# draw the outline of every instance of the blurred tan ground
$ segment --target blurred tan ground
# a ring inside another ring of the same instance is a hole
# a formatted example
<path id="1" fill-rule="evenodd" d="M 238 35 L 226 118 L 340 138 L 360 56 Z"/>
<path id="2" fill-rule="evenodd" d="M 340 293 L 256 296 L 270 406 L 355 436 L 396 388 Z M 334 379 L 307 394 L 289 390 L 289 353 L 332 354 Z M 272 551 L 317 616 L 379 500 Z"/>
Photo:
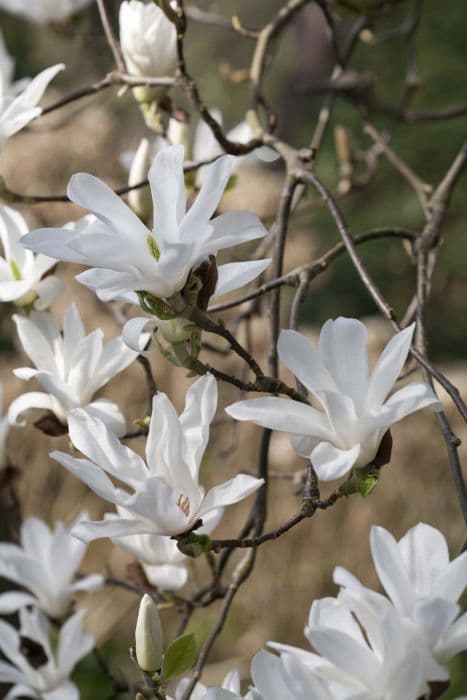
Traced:
<path id="1" fill-rule="evenodd" d="M 367 584 L 376 584 L 368 547 L 369 528 L 375 523 L 387 527 L 398 537 L 420 520 L 442 528 L 454 553 L 459 552 L 464 536 L 443 440 L 429 409 L 413 415 L 393 429 L 394 447 L 391 465 L 384 468 L 379 485 L 367 500 L 356 495 L 302 524 L 275 543 L 266 544 L 259 549 L 255 573 L 239 594 L 226 627 L 212 654 L 212 662 L 249 657 L 269 639 L 302 644 L 302 632 L 312 599 L 334 592 L 331 573 L 337 563 L 349 568 Z M 68 176 L 79 169 L 94 172 L 115 186 L 124 182 L 124 175 L 116 159 L 127 143 L 123 137 L 121 147 L 115 116 L 94 105 L 78 113 L 71 126 L 53 121 L 14 139 L 2 156 L 2 171 L 11 187 L 25 193 L 65 191 Z M 84 507 L 96 518 L 109 509 L 77 480 L 47 457 L 52 449 L 67 450 L 67 440 L 48 438 L 30 426 L 12 430 L 9 447 L 12 463 L 23 470 L 18 489 L 24 515 L 39 515 L 52 523 L 60 517 L 70 521 Z M 220 422 L 214 433 L 205 462 L 206 484 L 218 483 L 242 470 L 255 471 L 261 430 L 253 425 L 234 426 L 222 412 L 223 407 L 239 398 L 234 388 L 220 385 Z M 132 594 L 108 589 L 92 597 L 90 625 L 103 641 L 118 623 L 124 645 L 130 642 L 137 598 Z M 53 308 L 60 319 L 72 299 L 78 304 L 88 331 L 100 325 L 109 339 L 120 331 L 114 316 L 90 293 L 71 278 L 78 268 L 60 264 L 59 273 L 67 283 L 66 295 Z M 130 423 L 145 414 L 147 398 L 141 367 L 136 363 L 106 386 L 104 394 L 119 401 Z M 249 173 L 225 203 L 226 209 L 241 205 L 268 216 L 278 199 L 278 176 L 262 173 L 259 187 Z M 274 480 L 271 486 L 267 530 L 281 523 L 296 511 L 300 503 L 289 481 Z M 159 389 L 167 392 L 181 410 L 185 391 L 191 380 L 155 353 L 151 360 Z M 92 545 L 84 570 L 101 570 L 124 576 L 129 557 L 102 540 Z M 292 227 L 286 261 L 287 270 L 312 258 L 318 251 L 311 231 Z M 62 223 L 80 214 L 78 209 L 65 204 L 37 206 L 25 212 L 32 226 Z M 306 465 L 294 454 L 285 435 L 275 433 L 271 447 L 271 469 L 290 473 Z M 6 404 L 20 393 L 37 389 L 13 377 L 11 369 L 30 364 L 19 350 L 15 356 L 3 359 L 0 376 L 5 386 Z M 230 508 L 216 534 L 220 537 L 235 535 L 252 501 Z M 390 336 L 388 325 L 376 318 L 369 318 L 372 361 Z M 257 319 L 252 325 L 255 353 L 264 363 L 268 350 L 267 324 Z M 441 368 L 463 392 L 467 384 L 467 365 L 459 364 Z M 193 617 L 200 640 L 215 617 L 217 605 Z M 193 575 L 185 592 L 193 592 L 195 583 L 202 583 L 206 572 L 203 561 L 192 563 Z M 455 409 L 446 401 L 447 412 L 455 431 L 465 440 L 467 434 Z M 208 360 L 230 371 L 240 371 L 236 362 L 212 355 Z M 213 665 L 210 680 L 217 679 L 230 667 L 230 662 Z M 13 336 L 13 325 L 3 309 L 2 330 Z M 164 621 L 175 629 L 178 614 L 167 611 Z M 132 441 L 133 449 L 143 450 L 144 440 Z M 304 332 L 315 338 L 318 328 L 302 328 Z M 463 444 L 461 454 L 465 459 L 467 450 Z M 292 378 L 284 372 L 283 376 L 291 383 Z"/>

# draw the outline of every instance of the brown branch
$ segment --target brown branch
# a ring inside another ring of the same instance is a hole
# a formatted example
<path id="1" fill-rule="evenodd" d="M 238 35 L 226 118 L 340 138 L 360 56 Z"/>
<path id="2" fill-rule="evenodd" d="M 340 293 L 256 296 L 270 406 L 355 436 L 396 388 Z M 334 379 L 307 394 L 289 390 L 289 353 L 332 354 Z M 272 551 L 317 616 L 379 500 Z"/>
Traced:
<path id="1" fill-rule="evenodd" d="M 126 68 L 122 53 L 118 41 L 113 32 L 106 8 L 104 0 L 96 0 L 100 17 L 106 38 L 113 55 L 118 70 L 122 73 L 126 72 Z"/>

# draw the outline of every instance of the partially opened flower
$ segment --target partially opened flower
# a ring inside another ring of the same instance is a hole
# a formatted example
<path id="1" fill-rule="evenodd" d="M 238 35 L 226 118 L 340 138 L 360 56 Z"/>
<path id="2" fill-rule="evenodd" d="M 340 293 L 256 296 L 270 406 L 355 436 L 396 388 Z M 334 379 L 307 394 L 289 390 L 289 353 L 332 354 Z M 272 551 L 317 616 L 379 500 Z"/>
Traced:
<path id="1" fill-rule="evenodd" d="M 112 538 L 114 544 L 137 558 L 141 564 L 149 583 L 164 591 L 174 591 L 184 586 L 188 578 L 188 572 L 186 564 L 187 557 L 178 549 L 176 541 L 168 537 L 151 534 L 143 534 Z M 197 534 L 209 534 L 214 530 L 223 514 L 223 509 L 221 508 L 203 517 L 203 526 L 197 529 Z M 131 519 L 131 514 L 123 508 L 117 506 L 117 515 L 113 513 L 106 513 L 103 518 L 111 520 L 119 517 Z"/>
<path id="2" fill-rule="evenodd" d="M 236 420 L 249 420 L 268 428 L 289 432 L 296 451 L 311 459 L 319 479 L 332 480 L 342 477 L 353 467 L 365 467 L 376 457 L 382 438 L 390 426 L 415 411 L 427 406 L 439 411 L 440 404 L 431 388 L 423 382 L 413 382 L 403 387 L 387 398 L 406 360 L 414 330 L 413 325 L 396 334 L 381 354 L 371 374 L 368 367 L 366 325 L 355 319 L 340 318 L 326 322 L 322 328 L 317 349 L 303 336 L 292 330 L 281 331 L 277 350 L 280 358 L 320 403 L 324 411 L 300 402 L 278 397 L 259 398 L 236 403 L 225 410 Z"/>
<path id="3" fill-rule="evenodd" d="M 4 146 L 9 137 L 20 131 L 31 121 L 41 114 L 42 108 L 37 106 L 50 82 L 58 73 L 65 68 L 64 64 L 58 64 L 44 70 L 31 80 L 17 96 L 12 95 L 8 85 L 8 92 L 0 94 L 0 149 Z"/>
<path id="4" fill-rule="evenodd" d="M 20 534 L 20 545 L 9 543 L 0 543 L 0 577 L 13 581 L 31 592 L 9 592 L 0 594 L 0 614 L 7 614 L 26 606 L 37 606 L 51 617 L 58 618 L 66 614 L 76 593 L 80 591 L 94 591 L 103 586 L 103 576 L 96 574 L 75 579 L 87 548 L 84 544 L 71 535 L 71 527 L 67 527 L 59 520 L 52 531 L 42 520 L 31 516 L 22 523 Z M 87 517 L 87 513 L 81 513 L 76 522 L 83 518 Z"/>
<path id="5" fill-rule="evenodd" d="M 93 635 L 83 631 L 84 610 L 80 610 L 67 620 L 59 631 L 57 649 L 52 652 L 51 633 L 50 626 L 45 616 L 37 609 L 30 611 L 23 608 L 20 612 L 20 627 L 19 631 L 0 619 L 0 649 L 7 661 L 0 662 L 0 683 L 13 684 L 4 700 L 12 700 L 19 697 L 46 700 L 79 700 L 79 691 L 75 684 L 70 681 L 70 676 L 76 664 L 93 649 L 95 641 Z"/>
<path id="6" fill-rule="evenodd" d="M 41 254 L 36 255 L 29 251 L 25 250 L 21 243 L 21 238 L 29 232 L 28 226 L 22 215 L 8 206 L 0 205 L 0 236 L 3 248 L 3 257 L 0 257 L 0 301 L 7 302 L 13 301 L 17 306 L 28 306 L 33 304 L 36 309 L 41 310 L 47 309 L 63 291 L 63 284 L 55 275 L 47 274 L 56 264 L 56 260 Z"/>
<path id="7" fill-rule="evenodd" d="M 15 375 L 24 380 L 36 379 L 46 392 L 25 393 L 12 402 L 9 409 L 9 419 L 12 424 L 23 424 L 25 413 L 34 408 L 45 409 L 53 413 L 60 423 L 66 426 L 68 413 L 75 408 L 80 407 L 99 417 L 121 436 L 125 431 L 125 419 L 118 406 L 106 398 L 93 400 L 94 394 L 113 377 L 131 364 L 138 355 L 124 344 L 120 336 L 104 344 L 102 331 L 98 328 L 87 336 L 77 308 L 73 304 L 66 312 L 62 334 L 55 318 L 48 312 L 33 312 L 27 317 L 14 316 L 19 337 L 25 351 L 35 365 L 36 369 L 24 367 L 14 370 Z"/>
<path id="8" fill-rule="evenodd" d="M 64 20 L 81 9 L 90 4 L 93 0 L 0 0 L 0 9 L 22 17 L 37 24 L 45 24 Z"/>
<path id="9" fill-rule="evenodd" d="M 177 58 L 175 26 L 156 3 L 145 3 L 138 0 L 124 0 L 120 6 L 119 20 L 120 30 L 120 42 L 127 69 L 129 73 L 136 76 L 155 77 L 162 77 L 171 75 L 174 71 Z M 136 88 L 138 98 L 149 100 L 161 92 L 149 87 Z"/>
<path id="10" fill-rule="evenodd" d="M 120 516 L 98 522 L 83 522 L 75 526 L 73 533 L 82 540 L 88 541 L 101 537 L 123 537 L 136 534 L 177 535 L 188 531 L 213 512 L 244 499 L 260 487 L 264 480 L 242 474 L 206 492 L 199 482 L 199 469 L 209 436 L 209 427 L 215 413 L 217 402 L 217 386 L 213 376 L 207 375 L 197 380 L 187 392 L 185 410 L 179 417 L 167 396 L 161 392 L 154 396 L 150 428 L 146 445 L 146 462 L 129 448 L 122 445 L 100 420 L 81 410 L 73 411 L 69 417 L 69 432 L 72 443 L 87 459 L 78 459 L 62 452 L 54 452 L 50 455 L 84 482 L 100 497 L 125 509 L 127 517 Z M 125 488 L 115 486 L 107 474 L 117 479 Z"/>
<path id="11" fill-rule="evenodd" d="M 467 586 L 467 551 L 450 562 L 446 540 L 440 531 L 424 523 L 420 523 L 408 531 L 398 543 L 387 530 L 381 527 L 372 527 L 370 539 L 372 555 L 380 582 L 402 617 L 411 621 L 438 662 L 444 665 L 454 656 L 467 648 L 467 613 L 460 615 L 459 599 Z M 338 566 L 334 575 L 334 580 L 351 591 L 365 595 L 367 590 L 348 572 Z"/>
<path id="12" fill-rule="evenodd" d="M 191 208 L 187 211 L 183 168 L 184 150 L 182 146 L 171 146 L 163 149 L 157 154 L 149 173 L 155 216 L 153 231 L 149 230 L 133 211 L 107 186 L 92 175 L 80 174 L 73 176 L 68 187 L 68 195 L 72 201 L 92 211 L 95 216 L 85 219 L 82 225 L 72 229 L 40 229 L 29 234 L 22 242 L 26 248 L 63 260 L 92 266 L 93 268 L 78 275 L 77 279 L 95 291 L 104 302 L 117 298 L 138 304 L 138 292 L 151 295 L 159 299 L 168 299 L 183 290 L 191 273 L 220 250 L 265 236 L 266 231 L 257 216 L 245 211 L 229 212 L 212 219 L 229 177 L 233 163 L 232 156 L 224 156 L 209 166 L 209 174 Z M 269 264 L 269 259 L 224 264 L 217 268 L 218 277 L 213 296 L 224 294 L 255 279 Z"/>

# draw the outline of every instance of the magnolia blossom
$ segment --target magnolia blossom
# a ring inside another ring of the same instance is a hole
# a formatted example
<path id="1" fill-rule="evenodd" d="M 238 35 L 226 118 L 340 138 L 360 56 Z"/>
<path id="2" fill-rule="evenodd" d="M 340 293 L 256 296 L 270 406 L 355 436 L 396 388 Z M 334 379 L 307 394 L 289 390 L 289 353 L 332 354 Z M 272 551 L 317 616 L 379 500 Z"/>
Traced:
<path id="1" fill-rule="evenodd" d="M 138 0 L 125 0 L 121 3 L 119 16 L 120 32 L 120 43 L 128 72 L 134 76 L 159 77 L 168 76 L 174 72 L 177 58 L 175 25 L 169 20 L 157 4 L 152 2 L 147 4 Z M 143 87 L 137 89 L 137 96 L 149 100 L 161 91 Z"/>
<path id="2" fill-rule="evenodd" d="M 144 533 L 170 536 L 185 533 L 215 511 L 244 499 L 260 487 L 264 480 L 241 474 L 229 481 L 206 492 L 199 482 L 200 463 L 208 442 L 209 430 L 217 405 L 217 383 L 210 374 L 197 380 L 187 392 L 185 409 L 179 418 L 167 395 L 159 393 L 153 397 L 151 422 L 146 445 L 146 462 L 129 448 L 121 444 L 116 437 L 100 420 L 81 410 L 73 411 L 69 417 L 69 435 L 74 446 L 85 455 L 86 459 L 78 459 L 62 452 L 54 452 L 50 455 L 84 482 L 100 497 L 124 509 L 128 515 L 96 522 L 82 522 L 74 527 L 73 534 L 85 542 L 101 537 L 121 537 Z M 116 487 L 107 474 L 118 479 L 126 488 Z"/>
<path id="3" fill-rule="evenodd" d="M 1 86 L 3 91 L 0 95 L 0 148 L 4 146 L 9 137 L 20 131 L 31 121 L 41 114 L 42 108 L 37 106 L 50 82 L 59 72 L 65 68 L 64 64 L 57 64 L 41 72 L 24 87 L 25 83 L 21 84 L 22 91 L 15 97 L 16 90 L 11 91 L 11 85 L 5 83 L 5 73 L 3 73 Z M 28 0 L 28 6 L 35 5 Z"/>
<path id="4" fill-rule="evenodd" d="M 12 689 L 5 695 L 5 700 L 12 700 L 19 697 L 46 700 L 79 700 L 79 690 L 69 678 L 77 662 L 92 650 L 95 641 L 93 635 L 83 632 L 84 610 L 80 610 L 67 620 L 58 632 L 58 646 L 52 645 L 50 639 L 50 626 L 45 616 L 37 608 L 30 611 L 23 608 L 20 612 L 20 630 L 0 620 L 0 649 L 7 661 L 0 661 L 0 683 L 12 684 Z"/>
<path id="5" fill-rule="evenodd" d="M 0 0 L 0 9 L 10 12 L 37 24 L 46 24 L 50 22 L 58 22 L 68 18 L 69 16 L 90 4 L 93 0 Z"/>
<path id="6" fill-rule="evenodd" d="M 76 306 L 72 305 L 65 313 L 63 334 L 52 314 L 45 312 L 33 312 L 27 317 L 14 316 L 19 337 L 25 351 L 35 365 L 36 369 L 24 367 L 14 370 L 15 375 L 24 380 L 36 379 L 46 392 L 32 392 L 21 395 L 10 406 L 8 415 L 11 424 L 24 424 L 24 416 L 32 407 L 50 410 L 62 424 L 66 425 L 68 414 L 74 408 L 80 407 L 105 421 L 119 436 L 125 433 L 125 419 L 118 406 L 107 399 L 92 400 L 95 393 L 113 377 L 131 364 L 137 355 L 124 344 L 120 336 L 104 344 L 102 331 L 98 328 L 86 336 L 81 318 Z"/>
<path id="7" fill-rule="evenodd" d="M 68 610 L 75 593 L 79 591 L 94 591 L 103 586 L 103 576 L 96 574 L 83 577 L 73 582 L 88 547 L 71 535 L 71 527 L 67 528 L 62 521 L 57 522 L 52 530 L 41 520 L 32 516 L 22 523 L 20 534 L 21 546 L 9 543 L 0 543 L 0 572 L 2 577 L 10 580 L 29 590 L 32 594 L 24 592 L 9 592 L 0 594 L 0 614 L 6 614 L 30 605 L 37 606 L 48 615 L 55 618 L 63 616 Z M 81 513 L 76 522 L 83 518 L 87 517 L 87 513 Z"/>
<path id="8" fill-rule="evenodd" d="M 445 538 L 440 531 L 424 523 L 420 523 L 407 532 L 398 543 L 385 528 L 373 526 L 370 538 L 372 555 L 381 584 L 402 618 L 410 621 L 419 632 L 423 643 L 429 648 L 435 660 L 444 665 L 454 656 L 467 648 L 467 613 L 461 615 L 458 600 L 467 586 L 467 552 L 463 553 L 451 562 Z M 365 598 L 369 592 L 350 573 L 338 566 L 334 574 L 334 580 L 353 594 Z"/>
<path id="9" fill-rule="evenodd" d="M 322 328 L 317 349 L 299 333 L 291 330 L 282 331 L 278 344 L 279 357 L 320 403 L 324 412 L 309 405 L 285 398 L 271 397 L 241 401 L 227 408 L 229 415 L 238 420 L 250 420 L 262 426 L 291 433 L 293 446 L 302 455 L 310 458 L 319 478 L 327 481 L 342 477 L 353 467 L 363 467 L 371 463 L 389 426 L 417 410 L 430 405 L 435 410 L 440 410 L 440 404 L 430 387 L 422 382 L 411 382 L 387 398 L 407 358 L 414 330 L 414 324 L 395 335 L 381 354 L 371 374 L 368 367 L 367 342 L 367 330 L 363 323 L 355 319 L 340 318 L 326 322 Z"/>
<path id="10" fill-rule="evenodd" d="M 133 211 L 101 181 L 91 175 L 81 173 L 72 177 L 68 189 L 68 195 L 71 200 L 96 214 L 73 229 L 40 229 L 28 235 L 22 242 L 28 249 L 50 255 L 58 259 L 93 266 L 77 276 L 78 280 L 95 291 L 102 300 L 119 299 L 138 304 L 137 291 L 143 291 L 159 298 L 172 297 L 183 289 L 192 270 L 222 249 L 263 237 L 266 231 L 257 216 L 245 211 L 229 212 L 212 219 L 229 177 L 233 163 L 233 156 L 224 156 L 209 166 L 209 174 L 191 208 L 186 213 L 186 195 L 183 170 L 184 150 L 182 146 L 173 146 L 164 149 L 157 154 L 149 173 L 154 209 L 156 213 L 153 231 L 149 230 Z M 213 296 L 224 294 L 252 281 L 269 265 L 270 260 L 255 260 L 218 266 L 218 279 Z M 132 329 L 141 329 L 147 321 L 131 319 Z"/>
<path id="11" fill-rule="evenodd" d="M 143 534 L 124 537 L 112 538 L 114 544 L 136 557 L 140 562 L 149 582 L 161 590 L 168 591 L 174 591 L 184 586 L 188 577 L 188 571 L 185 563 L 187 558 L 178 549 L 176 541 L 167 537 L 150 534 Z M 223 514 L 223 509 L 221 508 L 206 515 L 203 519 L 203 526 L 197 529 L 197 534 L 210 534 L 216 527 Z M 103 518 L 111 520 L 118 517 L 131 519 L 131 514 L 123 508 L 117 506 L 117 515 L 113 513 L 106 513 Z"/>
<path id="12" fill-rule="evenodd" d="M 25 220 L 21 214 L 8 206 L 0 205 L 0 236 L 5 257 L 0 257 L 0 301 L 7 302 L 12 301 L 19 306 L 33 304 L 36 309 L 43 310 L 50 306 L 63 290 L 63 284 L 58 278 L 51 274 L 42 279 L 56 264 L 55 260 L 42 254 L 34 255 L 31 251 L 25 250 L 21 244 L 21 239 L 29 230 Z"/>

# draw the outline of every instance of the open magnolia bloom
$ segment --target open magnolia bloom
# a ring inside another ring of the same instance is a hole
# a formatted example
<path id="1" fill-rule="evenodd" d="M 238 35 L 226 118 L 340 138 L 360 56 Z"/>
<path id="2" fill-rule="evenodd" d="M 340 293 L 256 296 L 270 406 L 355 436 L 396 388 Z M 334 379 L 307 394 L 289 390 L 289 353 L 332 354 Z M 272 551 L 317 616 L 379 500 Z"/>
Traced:
<path id="1" fill-rule="evenodd" d="M 0 0 L 0 9 L 22 17 L 37 24 L 44 24 L 63 21 L 73 14 L 91 3 L 91 0 Z"/>
<path id="2" fill-rule="evenodd" d="M 120 336 L 104 344 L 102 329 L 96 329 L 87 336 L 80 316 L 75 305 L 71 305 L 65 315 L 62 334 L 55 318 L 48 312 L 33 312 L 27 317 L 14 316 L 19 337 L 25 351 L 35 365 L 36 369 L 24 367 L 14 370 L 15 375 L 24 380 L 36 379 L 46 392 L 32 392 L 21 395 L 10 405 L 8 415 L 11 424 L 24 424 L 24 415 L 34 407 L 51 411 L 59 422 L 65 427 L 70 410 L 80 407 L 100 418 L 118 434 L 123 435 L 126 429 L 124 416 L 116 404 L 107 399 L 92 400 L 95 393 L 113 377 L 131 364 L 138 355 L 124 344 Z"/>
<path id="3" fill-rule="evenodd" d="M 31 121 L 41 114 L 42 108 L 37 106 L 49 84 L 56 75 L 65 68 L 64 64 L 58 64 L 44 70 L 31 80 L 17 96 L 11 95 L 10 86 L 2 85 L 3 89 L 7 88 L 7 93 L 3 92 L 0 96 L 0 148 L 4 146 L 9 137 L 21 130 Z M 35 5 L 28 1 L 28 5 Z M 0 0 L 0 8 L 2 7 Z"/>
<path id="4" fill-rule="evenodd" d="M 206 492 L 199 482 L 199 468 L 209 437 L 209 428 L 217 407 L 217 383 L 210 374 L 197 380 L 187 391 L 185 409 L 179 418 L 173 405 L 164 393 L 154 395 L 150 427 L 146 445 L 146 463 L 134 452 L 121 444 L 113 433 L 98 419 L 81 410 L 73 411 L 69 417 L 69 433 L 72 444 L 88 459 L 78 459 L 62 452 L 54 452 L 50 455 L 90 487 L 96 494 L 126 511 L 127 517 L 120 516 L 98 522 L 81 522 L 72 530 L 75 536 L 87 542 L 100 537 L 123 537 L 136 534 L 179 535 L 189 531 L 215 511 L 242 500 L 257 490 L 264 480 L 241 474 L 229 481 Z M 115 486 L 107 474 L 118 480 L 126 489 Z"/>
<path id="5" fill-rule="evenodd" d="M 34 304 L 35 309 L 42 310 L 47 309 L 63 291 L 63 284 L 58 278 L 50 274 L 43 278 L 56 264 L 56 260 L 41 254 L 36 255 L 29 251 L 25 250 L 21 244 L 21 238 L 29 232 L 28 226 L 22 215 L 8 206 L 0 205 L 0 234 L 3 250 L 3 257 L 0 257 L 0 301 L 7 302 L 11 301 L 20 306 Z"/>
<path id="6" fill-rule="evenodd" d="M 300 402 L 278 397 L 268 397 L 238 402 L 227 408 L 227 413 L 237 420 L 250 420 L 261 426 L 291 433 L 294 449 L 311 460 L 319 479 L 329 481 L 342 477 L 353 467 L 366 467 L 376 457 L 382 438 L 390 426 L 413 412 L 430 405 L 436 411 L 442 407 L 431 388 L 423 382 L 411 382 L 387 398 L 402 369 L 408 354 L 414 330 L 414 324 L 395 335 L 387 345 L 370 375 L 368 364 L 366 325 L 355 319 L 339 318 L 326 322 L 322 328 L 317 349 L 306 338 L 291 329 L 282 331 L 278 344 L 279 357 L 320 403 L 324 411 Z"/>
<path id="7" fill-rule="evenodd" d="M 459 599 L 467 586 L 467 552 L 463 553 L 451 562 L 445 538 L 440 531 L 424 523 L 420 523 L 408 531 L 398 543 L 383 527 L 372 527 L 370 539 L 372 555 L 381 584 L 401 616 L 411 622 L 419 632 L 423 644 L 429 648 L 435 660 L 441 664 L 446 664 L 454 656 L 467 648 L 467 613 L 460 615 Z M 338 567 L 334 574 L 334 581 L 356 596 L 365 597 L 372 593 L 365 588 L 345 569 Z"/>
<path id="8" fill-rule="evenodd" d="M 175 591 L 184 586 L 188 578 L 188 571 L 185 563 L 188 558 L 178 549 L 176 541 L 168 537 L 151 534 L 143 534 L 111 539 L 114 544 L 137 558 L 141 564 L 149 583 L 164 591 Z M 197 534 L 210 534 L 217 526 L 223 514 L 223 507 L 203 516 L 203 526 L 197 529 Z M 104 514 L 104 519 L 112 520 L 119 517 L 131 519 L 132 515 L 123 508 L 117 506 L 117 515 L 113 513 Z"/>
<path id="9" fill-rule="evenodd" d="M 0 543 L 0 576 L 18 584 L 31 592 L 9 592 L 0 594 L 0 614 L 8 614 L 26 606 L 37 606 L 52 618 L 59 618 L 66 614 L 77 591 L 95 591 L 103 586 L 103 577 L 98 574 L 83 577 L 73 582 L 88 547 L 71 535 L 71 529 L 75 523 L 68 529 L 60 520 L 52 530 L 39 518 L 31 517 L 22 522 L 20 534 L 21 546 L 10 543 Z M 87 517 L 87 513 L 82 513 L 75 522 Z"/>
<path id="10" fill-rule="evenodd" d="M 151 232 L 122 200 L 101 181 L 89 174 L 76 174 L 70 181 L 68 195 L 72 201 L 92 211 L 96 218 L 88 218 L 84 225 L 74 229 L 39 229 L 28 235 L 22 242 L 26 248 L 63 260 L 89 265 L 93 268 L 78 275 L 77 279 L 92 289 L 105 301 L 124 296 L 126 300 L 138 303 L 136 291 L 144 291 L 158 298 L 171 297 L 184 288 L 191 270 L 222 249 L 263 237 L 266 231 L 256 215 L 248 212 L 229 212 L 211 220 L 229 177 L 233 160 L 231 156 L 224 156 L 210 166 L 210 175 L 190 209 L 186 212 L 186 196 L 183 172 L 184 150 L 182 146 L 171 146 L 162 150 L 157 154 L 149 173 L 155 216 L 155 229 Z M 258 276 L 270 262 L 263 260 L 225 265 L 218 268 L 218 280 L 215 294 L 227 293 L 234 278 L 243 275 L 243 285 Z"/>
<path id="11" fill-rule="evenodd" d="M 30 611 L 23 608 L 20 612 L 20 627 L 19 631 L 0 619 L 0 649 L 7 661 L 0 661 L 0 683 L 13 684 L 3 700 L 12 700 L 19 697 L 46 700 L 79 700 L 79 690 L 69 678 L 76 664 L 93 649 L 95 641 L 93 635 L 83 631 L 84 610 L 80 610 L 67 620 L 59 630 L 57 646 L 51 644 L 50 626 L 45 616 L 37 609 Z"/>

